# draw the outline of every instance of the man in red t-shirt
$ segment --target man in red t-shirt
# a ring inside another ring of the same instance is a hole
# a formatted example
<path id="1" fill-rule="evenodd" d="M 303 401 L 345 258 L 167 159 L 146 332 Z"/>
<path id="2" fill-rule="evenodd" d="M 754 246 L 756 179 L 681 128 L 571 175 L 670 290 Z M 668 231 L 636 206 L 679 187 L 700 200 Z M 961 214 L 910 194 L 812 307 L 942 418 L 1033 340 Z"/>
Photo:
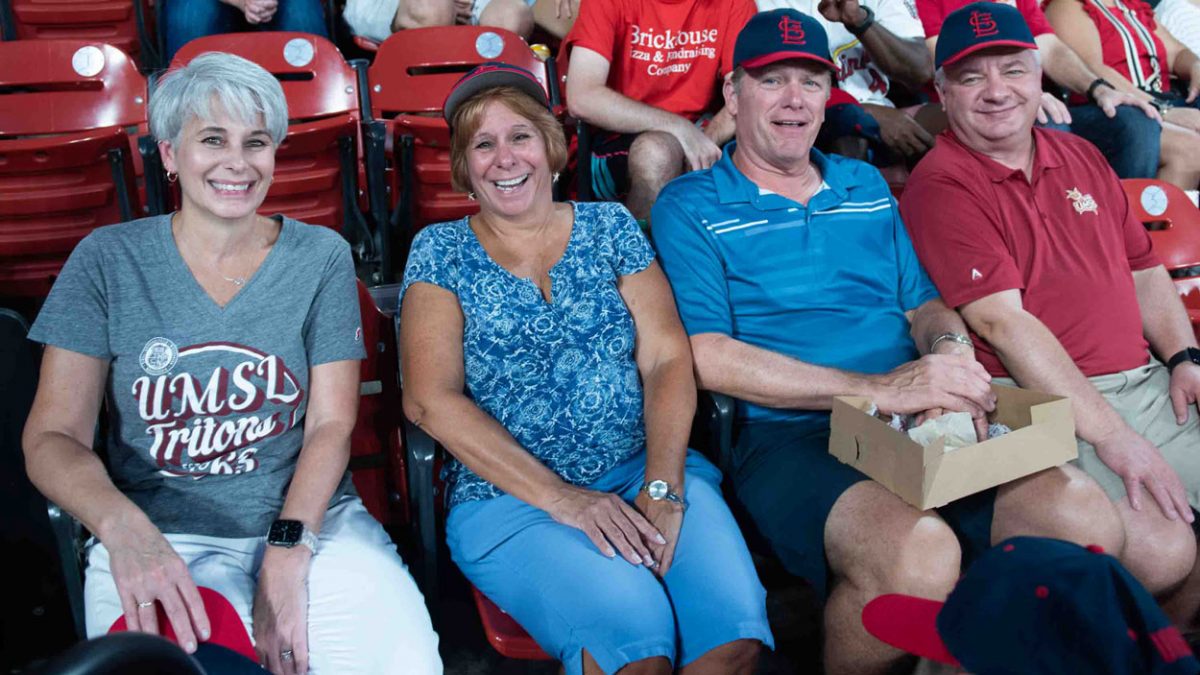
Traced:
<path id="1" fill-rule="evenodd" d="M 1054 33 L 1037 0 L 997 0 L 1018 10 L 1031 30 L 1037 45 L 1045 75 L 1053 82 L 1076 95 L 1081 104 L 1068 107 L 1059 99 L 1050 93 L 1042 94 L 1042 108 L 1037 119 L 1053 128 L 1069 131 L 1086 139 L 1098 147 L 1121 178 L 1154 178 L 1159 170 L 1160 152 L 1161 117 L 1150 105 L 1132 95 L 1121 92 L 1090 69 L 1078 55 Z M 931 52 L 935 51 L 944 18 L 952 11 L 968 4 L 969 0 L 916 0 L 917 9 L 925 31 L 927 44 Z"/>
<path id="2" fill-rule="evenodd" d="M 979 2 L 948 15 L 935 54 L 938 87 L 950 124 L 909 180 L 900 207 L 919 256 L 947 304 L 957 309 L 973 332 L 977 357 L 999 383 L 1012 383 L 1070 398 L 1080 447 L 1077 465 L 1098 482 L 1116 504 L 1126 535 L 1124 551 L 1113 551 L 1153 593 L 1174 589 L 1193 567 L 1196 550 L 1192 508 L 1200 505 L 1200 420 L 1191 406 L 1200 394 L 1200 350 L 1172 281 L 1152 251 L 1148 234 L 1133 216 L 1118 179 L 1093 146 L 1067 133 L 1033 128 L 1041 96 L 1041 70 L 1035 57 L 1033 37 L 1017 11 L 999 3 Z M 1147 355 L 1148 347 L 1172 368 Z"/>
<path id="3" fill-rule="evenodd" d="M 591 160 L 593 193 L 598 199 L 623 200 L 636 218 L 648 220 L 651 205 L 664 184 L 685 171 L 708 168 L 721 156 L 720 145 L 733 136 L 733 121 L 722 107 L 710 120 L 704 117 L 718 107 L 721 80 L 730 71 L 735 40 L 742 27 L 756 11 L 752 0 L 591 0 L 581 3 L 580 13 L 560 52 L 568 61 L 567 102 L 571 114 L 600 130 L 595 136 Z"/>

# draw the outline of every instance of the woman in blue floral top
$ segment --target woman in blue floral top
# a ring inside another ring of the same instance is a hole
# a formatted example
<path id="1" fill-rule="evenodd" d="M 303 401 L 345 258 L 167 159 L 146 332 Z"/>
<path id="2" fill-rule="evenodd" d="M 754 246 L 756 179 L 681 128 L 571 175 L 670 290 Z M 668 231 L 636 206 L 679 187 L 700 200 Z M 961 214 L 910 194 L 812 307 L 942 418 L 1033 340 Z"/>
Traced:
<path id="1" fill-rule="evenodd" d="M 462 78 L 443 106 L 452 129 L 451 158 L 455 187 L 469 189 L 482 207 L 478 216 L 427 227 L 415 239 L 405 274 L 401 326 L 406 414 L 450 451 L 448 541 L 454 560 L 475 585 L 515 619 L 571 673 L 753 673 L 762 644 L 772 645 L 763 592 L 738 528 L 721 497 L 719 471 L 686 446 L 696 398 L 689 347 L 664 276 L 644 235 L 626 209 L 615 203 L 554 203 L 551 187 L 566 159 L 565 141 L 537 80 L 525 70 L 502 64 L 484 64 Z"/>

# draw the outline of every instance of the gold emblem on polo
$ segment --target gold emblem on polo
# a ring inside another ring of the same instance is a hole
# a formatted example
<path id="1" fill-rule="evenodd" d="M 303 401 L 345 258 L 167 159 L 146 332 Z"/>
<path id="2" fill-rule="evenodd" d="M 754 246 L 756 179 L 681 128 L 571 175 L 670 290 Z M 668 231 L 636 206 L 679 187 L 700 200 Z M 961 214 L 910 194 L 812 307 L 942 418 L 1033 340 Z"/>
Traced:
<path id="1" fill-rule="evenodd" d="M 1074 188 L 1066 192 L 1066 197 L 1070 199 L 1077 214 L 1081 215 L 1089 211 L 1098 215 L 1098 206 L 1091 194 L 1083 194 L 1078 188 Z"/>

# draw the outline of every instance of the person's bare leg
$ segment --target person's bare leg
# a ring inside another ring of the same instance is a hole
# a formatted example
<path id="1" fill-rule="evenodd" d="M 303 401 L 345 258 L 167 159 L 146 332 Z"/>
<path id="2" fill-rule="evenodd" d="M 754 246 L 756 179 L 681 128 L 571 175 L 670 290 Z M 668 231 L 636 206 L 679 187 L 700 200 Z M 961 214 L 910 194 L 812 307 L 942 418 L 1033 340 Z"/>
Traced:
<path id="1" fill-rule="evenodd" d="M 401 0 L 392 24 L 393 32 L 411 28 L 415 28 L 448 25 L 453 25 L 455 21 L 453 0 Z"/>
<path id="2" fill-rule="evenodd" d="M 628 165 L 630 188 L 626 200 L 626 205 L 635 218 L 648 221 L 651 208 L 659 192 L 665 185 L 683 172 L 684 152 L 678 141 L 669 133 L 658 131 L 649 131 L 641 134 L 635 139 L 629 150 Z"/>
<path id="3" fill-rule="evenodd" d="M 505 29 L 517 34 L 524 38 L 528 38 L 532 33 L 534 26 L 534 12 L 523 0 L 491 0 L 480 14 L 479 24 L 485 26 L 491 26 Z"/>
<path id="4" fill-rule="evenodd" d="M 1185 633 L 1195 633 L 1200 632 L 1200 556 L 1197 556 L 1192 568 L 1183 583 L 1168 593 L 1159 601 L 1164 610 L 1178 628 Z"/>
<path id="5" fill-rule="evenodd" d="M 1130 572 L 1153 594 L 1169 601 L 1192 570 L 1196 559 L 1196 540 L 1191 525 L 1181 520 L 1170 521 L 1164 516 L 1148 493 L 1142 492 L 1142 510 L 1136 512 L 1129 504 L 1127 496 L 1116 503 L 1117 511 L 1124 525 L 1126 543 L 1120 559 Z"/>
<path id="6" fill-rule="evenodd" d="M 621 675 L 670 675 L 672 670 L 670 661 L 663 657 L 653 657 L 628 664 L 617 672 Z M 583 650 L 583 669 L 584 675 L 605 675 L 603 670 L 598 666 L 587 650 Z"/>
<path id="7" fill-rule="evenodd" d="M 720 645 L 708 651 L 694 661 L 679 670 L 680 675 L 752 675 L 756 670 L 762 646 L 758 640 L 740 639 Z"/>
<path id="8" fill-rule="evenodd" d="M 564 38 L 569 31 L 579 13 L 579 6 L 580 0 L 570 0 L 571 14 L 558 15 L 558 0 L 536 0 L 533 9 L 534 19 L 537 25 L 559 39 Z"/>
<path id="9" fill-rule="evenodd" d="M 827 675 L 882 675 L 906 661 L 915 662 L 912 657 L 879 641 L 865 631 L 861 621 L 862 607 L 872 599 L 886 593 L 902 593 L 943 601 L 952 589 L 959 575 L 961 555 L 957 539 L 948 525 L 932 511 L 920 512 L 874 481 L 862 481 L 845 491 L 835 503 L 825 526 L 826 554 L 833 574 L 832 591 L 826 603 L 824 661 Z"/>
<path id="10" fill-rule="evenodd" d="M 1195 190 L 1200 182 L 1200 135 L 1193 131 L 1170 123 L 1162 123 L 1160 165 L 1157 178 L 1175 185 L 1185 190 Z"/>
<path id="11" fill-rule="evenodd" d="M 1037 473 L 1001 486 L 997 494 L 991 534 L 993 544 L 1014 536 L 1035 536 L 1055 538 L 1073 542 L 1083 546 L 1098 545 L 1113 556 L 1120 558 L 1125 545 L 1124 527 L 1115 507 L 1101 487 L 1083 471 L 1070 464 Z"/>

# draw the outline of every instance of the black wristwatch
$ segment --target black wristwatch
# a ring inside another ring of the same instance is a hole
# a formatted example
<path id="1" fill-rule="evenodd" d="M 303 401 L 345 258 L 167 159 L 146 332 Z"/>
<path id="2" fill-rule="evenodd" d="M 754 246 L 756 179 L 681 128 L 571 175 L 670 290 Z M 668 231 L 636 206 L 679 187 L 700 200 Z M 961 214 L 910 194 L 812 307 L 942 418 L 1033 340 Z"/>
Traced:
<path id="1" fill-rule="evenodd" d="M 1200 365 L 1200 349 L 1189 347 L 1180 351 L 1171 357 L 1167 363 L 1168 370 L 1171 372 L 1178 366 L 1184 363 L 1190 362 Z"/>
<path id="2" fill-rule="evenodd" d="M 267 544 L 287 548 L 291 548 L 297 545 L 303 545 L 315 554 L 318 543 L 318 538 L 301 520 L 277 519 L 272 523 L 267 536 Z"/>
<path id="3" fill-rule="evenodd" d="M 855 26 L 846 26 L 847 31 L 856 37 L 861 37 L 875 22 L 875 13 L 868 7 L 860 5 L 860 7 L 866 15 L 862 22 Z"/>
<path id="4" fill-rule="evenodd" d="M 1091 82 L 1086 91 L 1086 96 L 1088 100 L 1094 104 L 1096 104 L 1095 91 L 1099 86 L 1106 86 L 1115 91 L 1115 87 L 1108 81 L 1102 78 L 1097 78 L 1092 82 Z"/>

